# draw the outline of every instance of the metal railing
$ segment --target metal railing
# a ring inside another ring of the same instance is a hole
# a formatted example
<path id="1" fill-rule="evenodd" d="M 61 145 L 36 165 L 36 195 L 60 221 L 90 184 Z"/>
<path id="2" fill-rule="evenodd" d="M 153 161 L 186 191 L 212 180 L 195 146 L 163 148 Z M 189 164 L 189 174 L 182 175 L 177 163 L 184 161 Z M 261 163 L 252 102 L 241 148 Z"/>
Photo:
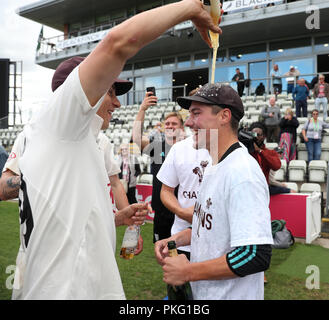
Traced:
<path id="1" fill-rule="evenodd" d="M 259 82 L 263 82 L 264 86 L 265 86 L 265 90 L 264 94 L 276 94 L 274 93 L 273 84 L 273 79 L 270 75 L 266 77 L 260 78 L 256 78 L 240 80 L 240 82 L 244 82 L 244 84 L 247 80 L 249 82 L 249 86 L 248 87 L 245 85 L 244 92 L 245 96 L 250 96 L 255 95 L 255 92 L 256 86 L 253 86 L 253 82 L 258 84 Z M 319 75 L 319 73 L 309 73 L 305 74 L 300 74 L 299 76 L 295 77 L 294 78 L 294 88 L 297 84 L 298 79 L 307 78 L 305 77 L 310 77 L 314 78 L 314 77 Z M 232 87 L 236 87 L 237 82 L 232 80 L 227 80 L 229 81 L 222 81 L 217 83 L 224 84 L 228 84 L 232 86 Z M 284 79 L 293 77 L 291 76 L 281 76 L 282 82 L 282 92 L 287 92 L 286 88 L 284 88 Z M 329 75 L 329 72 L 321 72 L 321 74 L 325 75 Z M 306 81 L 306 84 L 310 82 Z"/>
<path id="2" fill-rule="evenodd" d="M 162 103 L 171 102 L 175 96 L 186 96 L 187 92 L 186 93 L 187 87 L 184 85 L 178 85 L 180 86 L 163 87 L 159 88 L 155 88 L 156 90 L 156 95 L 158 99 L 158 103 Z M 119 97 L 120 100 L 123 105 L 126 105 L 141 104 L 144 99 L 146 91 L 144 90 L 132 90 L 123 96 Z"/>

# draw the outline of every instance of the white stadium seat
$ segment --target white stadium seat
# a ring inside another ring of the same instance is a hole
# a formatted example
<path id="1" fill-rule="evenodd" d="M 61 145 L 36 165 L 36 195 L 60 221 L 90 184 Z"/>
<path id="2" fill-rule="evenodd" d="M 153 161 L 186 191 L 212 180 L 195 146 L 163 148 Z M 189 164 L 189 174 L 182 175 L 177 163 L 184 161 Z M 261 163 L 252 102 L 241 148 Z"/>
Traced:
<path id="1" fill-rule="evenodd" d="M 298 187 L 297 183 L 293 182 L 283 182 L 286 186 L 288 188 L 297 192 L 298 192 Z"/>
<path id="2" fill-rule="evenodd" d="M 327 169 L 327 162 L 322 160 L 311 160 L 308 167 L 309 173 L 309 182 L 318 182 L 323 183 L 326 181 Z"/>
<path id="3" fill-rule="evenodd" d="M 152 185 L 153 181 L 153 176 L 154 175 L 145 173 L 140 175 L 139 175 L 137 179 L 137 183 L 141 184 L 145 184 Z"/>
<path id="4" fill-rule="evenodd" d="M 297 181 L 301 182 L 305 181 L 305 178 L 307 165 L 305 160 L 292 160 L 289 162 L 288 169 L 288 175 L 289 179 L 288 180 L 293 182 L 297 182 Z"/>
<path id="5" fill-rule="evenodd" d="M 321 143 L 321 155 L 320 160 L 324 160 L 328 162 L 329 160 L 329 144 L 327 143 Z"/>
<path id="6" fill-rule="evenodd" d="M 301 160 L 308 161 L 308 157 L 306 145 L 305 143 L 299 143 L 297 146 L 297 152 L 298 160 Z"/>
<path id="7" fill-rule="evenodd" d="M 285 181 L 287 169 L 287 162 L 285 160 L 281 159 L 281 168 L 279 170 L 275 171 L 275 176 L 274 174 L 275 180 L 280 181 Z"/>
<path id="8" fill-rule="evenodd" d="M 302 193 L 306 193 L 321 192 L 321 188 L 320 184 L 314 183 L 304 183 L 301 185 L 300 192 Z"/>
<path id="9" fill-rule="evenodd" d="M 322 139 L 322 143 L 324 143 L 328 144 L 329 142 L 329 132 L 327 131 L 326 130 L 323 134 Z"/>

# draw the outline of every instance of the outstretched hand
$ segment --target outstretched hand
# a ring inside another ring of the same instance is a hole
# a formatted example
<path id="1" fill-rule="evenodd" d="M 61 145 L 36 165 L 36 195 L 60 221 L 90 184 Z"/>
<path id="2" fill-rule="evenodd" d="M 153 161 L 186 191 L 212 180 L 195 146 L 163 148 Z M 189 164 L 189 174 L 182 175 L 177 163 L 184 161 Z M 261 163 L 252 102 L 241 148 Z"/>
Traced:
<path id="1" fill-rule="evenodd" d="M 116 226 L 123 225 L 133 225 L 131 224 L 139 225 L 143 224 L 145 220 L 146 216 L 151 210 L 149 203 L 134 203 L 125 208 L 117 212 L 115 219 L 116 223 Z"/>

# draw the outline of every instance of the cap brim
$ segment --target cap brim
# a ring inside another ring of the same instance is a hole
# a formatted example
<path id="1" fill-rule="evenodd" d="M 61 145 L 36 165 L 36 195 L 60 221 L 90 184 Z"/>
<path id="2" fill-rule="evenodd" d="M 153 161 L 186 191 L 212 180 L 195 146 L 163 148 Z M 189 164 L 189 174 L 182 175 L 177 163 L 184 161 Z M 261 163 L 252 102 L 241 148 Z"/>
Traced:
<path id="1" fill-rule="evenodd" d="M 181 106 L 183 108 L 188 110 L 190 107 L 193 101 L 196 102 L 203 103 L 209 105 L 210 105 L 214 104 L 203 98 L 199 96 L 192 96 L 188 97 L 178 97 L 176 100 L 180 107 Z"/>
<path id="2" fill-rule="evenodd" d="M 122 95 L 126 93 L 132 88 L 133 84 L 133 82 L 126 80 L 116 79 L 114 83 L 115 83 L 115 90 L 116 96 L 118 96 Z"/>

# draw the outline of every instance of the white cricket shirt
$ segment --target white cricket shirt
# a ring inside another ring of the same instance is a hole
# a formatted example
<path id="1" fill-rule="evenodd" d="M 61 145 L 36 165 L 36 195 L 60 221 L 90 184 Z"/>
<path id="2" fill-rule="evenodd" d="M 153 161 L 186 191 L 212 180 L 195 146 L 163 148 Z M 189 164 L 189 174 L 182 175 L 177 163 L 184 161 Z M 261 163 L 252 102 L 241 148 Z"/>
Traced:
<path id="1" fill-rule="evenodd" d="M 269 192 L 267 183 L 263 173 L 255 159 L 249 155 L 246 148 L 242 147 L 233 151 L 222 161 L 206 170 L 200 190 L 193 217 L 191 248 L 191 262 L 200 262 L 221 257 L 236 247 L 241 246 L 260 244 L 273 244 L 269 206 Z M 193 295 L 196 300 L 202 299 L 217 300 L 264 299 L 264 273 L 260 272 L 252 275 L 223 280 L 207 280 L 191 282 Z"/>
<path id="2" fill-rule="evenodd" d="M 34 122 L 25 127 L 26 147 L 19 164 L 23 179 L 20 193 L 21 209 L 21 228 L 25 253 L 25 261 L 23 270 L 21 295 L 17 298 L 28 299 L 124 299 L 125 297 L 115 257 L 116 234 L 113 211 L 108 187 L 109 179 L 105 168 L 104 157 L 97 145 L 91 127 L 91 123 L 103 99 L 99 101 L 95 107 L 91 107 L 80 84 L 77 67 L 54 93 L 49 104 L 42 110 Z"/>
<path id="3" fill-rule="evenodd" d="M 195 149 L 193 146 L 193 135 L 187 138 L 174 144 L 168 154 L 157 175 L 157 178 L 164 184 L 172 188 L 176 188 L 179 184 L 178 193 L 178 203 L 183 209 L 194 205 L 196 200 L 206 167 L 211 166 L 212 160 L 207 149 Z M 175 215 L 175 219 L 171 231 L 172 235 L 177 233 L 191 226 L 191 224 Z M 181 250 L 190 252 L 190 246 L 178 247 Z"/>

